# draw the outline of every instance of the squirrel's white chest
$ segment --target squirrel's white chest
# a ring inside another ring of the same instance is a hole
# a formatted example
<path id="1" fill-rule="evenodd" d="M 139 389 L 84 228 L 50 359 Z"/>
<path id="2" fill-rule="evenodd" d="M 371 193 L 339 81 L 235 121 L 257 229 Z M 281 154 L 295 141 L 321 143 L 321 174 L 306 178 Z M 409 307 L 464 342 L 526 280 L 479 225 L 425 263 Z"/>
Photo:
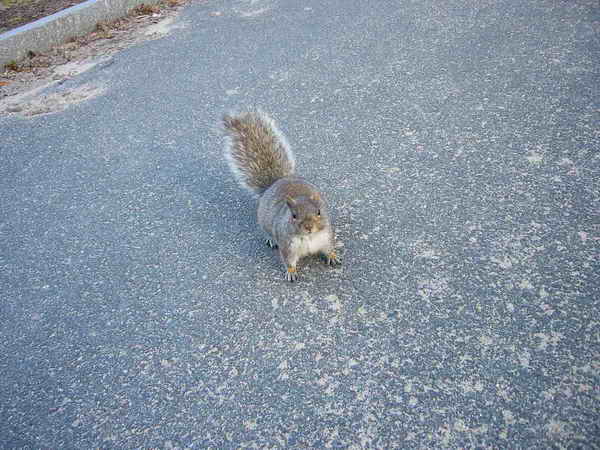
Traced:
<path id="1" fill-rule="evenodd" d="M 308 255 L 327 251 L 329 244 L 329 237 L 326 230 L 323 230 L 316 233 L 294 237 L 291 243 L 290 250 L 299 257 L 302 257 Z"/>

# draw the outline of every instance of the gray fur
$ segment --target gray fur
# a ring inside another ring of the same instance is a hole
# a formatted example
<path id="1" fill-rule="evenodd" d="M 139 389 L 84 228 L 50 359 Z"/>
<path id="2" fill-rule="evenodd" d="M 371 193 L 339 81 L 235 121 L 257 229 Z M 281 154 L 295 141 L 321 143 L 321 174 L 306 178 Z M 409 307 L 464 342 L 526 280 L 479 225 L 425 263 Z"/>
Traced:
<path id="1" fill-rule="evenodd" d="M 247 112 L 234 115 L 225 115 L 222 120 L 227 135 L 225 147 L 225 156 L 233 173 L 241 186 L 255 194 L 260 195 L 279 179 L 293 174 L 295 169 L 295 159 L 290 147 L 282 133 L 278 130 L 273 120 L 265 112 Z"/>
<path id="2" fill-rule="evenodd" d="M 267 243 L 273 248 L 278 248 L 282 261 L 287 268 L 286 279 L 293 282 L 298 278 L 296 266 L 299 259 L 310 254 L 321 254 L 325 257 L 327 264 L 334 265 L 342 263 L 335 251 L 334 233 L 329 218 L 325 201 L 316 187 L 301 177 L 294 175 L 295 163 L 294 156 L 287 142 L 270 117 L 262 112 L 248 112 L 235 115 L 224 115 L 223 122 L 227 135 L 225 150 L 226 158 L 232 171 L 241 185 L 259 197 L 258 208 L 258 223 L 268 236 Z"/>

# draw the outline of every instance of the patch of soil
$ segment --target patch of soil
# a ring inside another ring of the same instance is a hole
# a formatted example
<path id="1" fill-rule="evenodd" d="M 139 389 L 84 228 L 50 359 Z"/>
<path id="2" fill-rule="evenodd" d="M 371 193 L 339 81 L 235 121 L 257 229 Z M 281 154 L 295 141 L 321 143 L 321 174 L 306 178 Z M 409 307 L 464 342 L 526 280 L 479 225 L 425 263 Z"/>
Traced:
<path id="1" fill-rule="evenodd" d="M 58 12 L 64 9 L 75 5 L 86 0 L 0 0 L 0 33 L 2 33 Z"/>
<path id="2" fill-rule="evenodd" d="M 60 111 L 73 104 L 103 93 L 104 89 L 101 85 L 90 85 L 69 89 L 61 89 L 64 83 L 100 63 L 109 64 L 112 55 L 120 50 L 143 41 L 160 38 L 168 34 L 171 30 L 185 25 L 175 21 L 177 14 L 188 0 L 166 0 L 154 6 L 141 5 L 133 10 L 128 16 L 109 22 L 102 22 L 97 25 L 96 30 L 84 36 L 73 38 L 67 42 L 41 54 L 31 52 L 27 58 L 0 68 L 0 114 L 16 114 L 26 117 Z"/>

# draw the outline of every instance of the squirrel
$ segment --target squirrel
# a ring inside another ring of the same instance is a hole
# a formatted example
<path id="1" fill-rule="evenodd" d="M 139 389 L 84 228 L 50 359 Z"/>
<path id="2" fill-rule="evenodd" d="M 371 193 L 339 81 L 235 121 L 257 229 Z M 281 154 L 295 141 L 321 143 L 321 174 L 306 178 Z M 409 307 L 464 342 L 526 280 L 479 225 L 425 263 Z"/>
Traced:
<path id="1" fill-rule="evenodd" d="M 291 282 L 298 281 L 297 263 L 302 257 L 313 254 L 320 254 L 328 265 L 338 265 L 342 262 L 335 250 L 334 232 L 329 217 L 325 200 L 316 187 L 295 173 L 295 157 L 285 137 L 278 129 L 272 118 L 262 111 L 223 116 L 223 123 L 226 135 L 225 156 L 231 170 L 241 186 L 258 197 L 258 223 L 267 236 L 266 243 L 270 248 L 278 248 L 281 259 L 286 268 L 285 278 Z"/>

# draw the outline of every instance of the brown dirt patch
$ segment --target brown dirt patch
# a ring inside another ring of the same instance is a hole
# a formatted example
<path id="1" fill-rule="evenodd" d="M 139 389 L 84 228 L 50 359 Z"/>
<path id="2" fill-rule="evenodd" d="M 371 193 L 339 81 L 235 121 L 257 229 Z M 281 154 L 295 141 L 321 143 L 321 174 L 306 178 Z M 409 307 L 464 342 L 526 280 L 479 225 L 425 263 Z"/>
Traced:
<path id="1" fill-rule="evenodd" d="M 17 114 L 25 117 L 59 111 L 75 103 L 100 94 L 104 91 L 102 86 L 86 86 L 75 91 L 62 91 L 59 96 L 52 92 L 57 86 L 102 62 L 108 61 L 115 52 L 140 42 L 165 36 L 173 29 L 185 25 L 175 22 L 176 15 L 188 0 L 167 0 L 157 5 L 151 6 L 141 5 L 133 10 L 128 16 L 109 22 L 99 23 L 94 31 L 84 36 L 74 38 L 42 54 L 30 52 L 30 56 L 21 61 L 12 63 L 0 69 L 0 114 Z"/>
<path id="2" fill-rule="evenodd" d="M 0 33 L 2 33 L 50 15 L 82 2 L 86 0 L 0 0 Z"/>

